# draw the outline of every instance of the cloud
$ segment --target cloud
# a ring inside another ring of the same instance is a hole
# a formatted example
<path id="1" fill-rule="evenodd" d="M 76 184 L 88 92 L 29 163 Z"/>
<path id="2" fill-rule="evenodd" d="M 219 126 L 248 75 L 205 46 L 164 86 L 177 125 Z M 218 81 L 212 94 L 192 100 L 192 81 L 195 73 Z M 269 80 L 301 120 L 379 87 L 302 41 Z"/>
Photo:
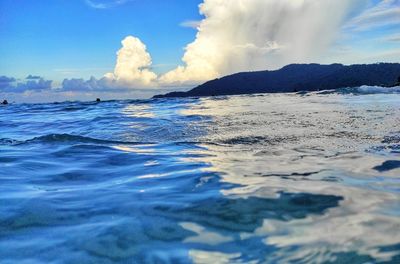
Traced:
<path id="1" fill-rule="evenodd" d="M 115 93 L 122 92 L 127 92 L 134 89 L 122 85 L 115 80 L 108 78 L 104 77 L 99 79 L 94 78 L 96 77 L 92 77 L 88 80 L 80 78 L 64 79 L 61 85 L 60 91 L 77 92 L 117 92 Z M 140 90 L 138 88 L 134 90 Z"/>
<path id="2" fill-rule="evenodd" d="M 16 92 L 24 92 L 28 90 L 31 91 L 37 91 L 48 90 L 52 88 L 52 80 L 46 80 L 42 78 L 41 78 L 37 80 L 31 80 L 24 83 L 18 83 L 14 89 L 11 91 Z"/>
<path id="3" fill-rule="evenodd" d="M 89 6 L 96 9 L 105 9 L 115 7 L 126 3 L 133 0 L 85 0 L 85 3 Z"/>
<path id="4" fill-rule="evenodd" d="M 108 91 L 112 92 L 125 91 L 135 89 L 137 90 L 141 89 L 158 88 L 157 75 L 151 71 L 152 61 L 150 54 L 147 52 L 147 48 L 140 39 L 132 36 L 128 36 L 121 42 L 122 48 L 117 53 L 117 61 L 113 72 L 106 73 L 103 78 L 97 79 L 92 76 L 89 80 L 79 79 L 65 79 L 62 83 L 62 91 Z"/>
<path id="5" fill-rule="evenodd" d="M 135 89 L 135 90 L 157 88 L 158 86 L 157 79 L 157 75 L 151 71 L 152 61 L 150 54 L 147 52 L 147 48 L 140 39 L 132 36 L 128 36 L 121 41 L 122 47 L 117 53 L 117 61 L 113 72 L 107 73 L 102 78 L 98 79 L 92 76 L 89 80 L 79 79 L 64 79 L 61 87 L 63 91 L 97 91 L 124 92 Z"/>
<path id="6" fill-rule="evenodd" d="M 195 40 L 186 46 L 181 65 L 166 73 L 158 76 L 153 71 L 152 59 L 145 44 L 136 36 L 128 36 L 122 40 L 122 46 L 118 52 L 115 69 L 99 79 L 93 77 L 88 80 L 73 78 L 64 80 L 59 90 L 65 92 L 94 92 L 127 93 L 138 91 L 147 93 L 161 89 L 189 87 L 214 78 L 238 72 L 281 68 L 287 64 L 301 62 L 328 62 L 324 59 L 329 58 L 330 62 L 344 62 L 346 58 L 355 59 L 360 62 L 365 58 L 372 60 L 366 53 L 361 53 L 353 50 L 332 52 L 331 48 L 339 41 L 339 35 L 350 28 L 350 32 L 399 22 L 400 0 L 387 0 L 372 4 L 371 0 L 234 0 L 204 0 L 198 9 L 205 18 L 200 21 L 189 20 L 182 22 L 179 26 L 195 28 L 197 32 Z M 51 89 L 51 83 L 38 76 L 29 75 L 26 82 L 15 83 L 15 79 L 10 80 L 0 77 L 0 89 L 18 91 Z M 84 0 L 92 8 L 108 8 L 123 4 L 132 0 Z M 58 69 L 57 71 L 74 76 L 76 69 Z M 392 50 L 388 53 L 379 53 L 385 58 L 393 55 L 398 56 L 398 50 Z M 398 41 L 398 36 L 394 34 L 390 41 Z"/>
<path id="7" fill-rule="evenodd" d="M 365 10 L 358 16 L 351 20 L 346 27 L 347 29 L 359 31 L 365 31 L 380 27 L 391 25 L 400 25 L 400 0 L 384 0 L 375 5 L 373 5 Z"/>
<path id="8" fill-rule="evenodd" d="M 200 21 L 184 21 L 179 25 L 198 29 L 195 40 L 186 46 L 184 55 L 182 59 L 183 64 L 164 74 L 158 76 L 151 70 L 152 60 L 144 43 L 138 37 L 128 36 L 122 42 L 122 47 L 117 54 L 117 62 L 113 73 L 107 73 L 104 77 L 107 81 L 108 88 L 154 88 L 187 85 L 194 85 L 211 79 L 241 71 L 250 71 L 279 68 L 287 64 L 299 62 L 319 62 L 338 38 L 349 19 L 361 7 L 365 8 L 370 0 L 327 0 L 323 1 L 315 0 L 205 0 L 199 7 L 201 13 L 205 18 Z M 369 12 L 383 9 L 399 0 L 385 1 L 386 5 L 379 4 L 368 8 Z M 85 89 L 99 86 L 92 81 L 85 81 L 81 80 L 79 85 Z M 358 21 L 362 18 L 355 18 L 354 21 Z M 363 12 L 359 17 L 366 16 Z"/>
<path id="9" fill-rule="evenodd" d="M 201 20 L 186 20 L 188 21 L 184 21 L 180 23 L 181 28 L 182 27 L 185 27 L 197 29 L 200 25 L 201 24 Z"/>
<path id="10" fill-rule="evenodd" d="M 184 64 L 160 77 L 160 83 L 177 83 L 198 82 L 241 71 L 257 70 L 277 68 L 289 63 L 298 62 L 315 61 L 334 42 L 341 30 L 342 26 L 354 8 L 367 1 L 363 0 L 327 0 L 323 1 L 310 0 L 205 0 L 200 6 L 200 13 L 205 16 L 198 27 L 196 39 L 185 48 L 185 53 L 182 60 Z"/>
<path id="11" fill-rule="evenodd" d="M 16 80 L 15 78 L 4 76 L 0 76 L 0 91 L 6 89 L 12 85 Z"/>
<path id="12" fill-rule="evenodd" d="M 157 75 L 151 71 L 152 60 L 150 55 L 147 51 L 147 48 L 140 39 L 132 36 L 127 36 L 122 42 L 122 48 L 117 53 L 117 60 L 114 72 L 105 74 L 105 78 L 116 87 L 135 88 L 140 88 L 154 86 L 158 86 L 155 82 L 157 78 Z"/>
<path id="13" fill-rule="evenodd" d="M 24 79 L 31 80 L 35 80 L 42 79 L 40 78 L 42 77 L 33 75 L 29 75 Z"/>
<path id="14" fill-rule="evenodd" d="M 205 0 L 199 6 L 199 11 L 205 18 L 200 21 L 184 21 L 179 25 L 197 29 L 196 39 L 186 46 L 181 65 L 166 73 L 158 76 L 151 70 L 152 60 L 144 43 L 138 37 L 128 36 L 122 42 L 122 47 L 117 54 L 117 62 L 113 73 L 108 73 L 100 80 L 77 81 L 73 80 L 73 84 L 84 89 L 114 88 L 137 89 L 195 85 L 208 80 L 237 72 L 276 69 L 291 63 L 324 62 L 324 58 L 332 58 L 331 48 L 335 45 L 344 29 L 357 30 L 396 23 L 400 23 L 400 0 L 387 0 L 376 3 L 369 0 L 258 0 Z M 125 3 L 127 0 L 96 2 L 97 9 L 112 5 Z M 86 0 L 93 4 L 93 0 Z"/>
<path id="15" fill-rule="evenodd" d="M 74 78 L 72 79 L 64 79 L 62 83 L 62 90 L 65 91 L 90 91 L 101 90 L 105 88 L 101 84 L 101 80 L 97 80 L 96 78 L 92 77 L 88 80 Z"/>
<path id="16" fill-rule="evenodd" d="M 41 91 L 48 90 L 52 89 L 52 81 L 50 80 L 46 80 L 42 78 L 31 80 L 29 80 L 25 82 L 19 82 L 14 78 L 7 77 L 5 76 L 1 76 L 0 79 L 0 91 L 3 92 L 18 93 L 22 93 L 28 91 L 37 91 L 35 92 Z"/>

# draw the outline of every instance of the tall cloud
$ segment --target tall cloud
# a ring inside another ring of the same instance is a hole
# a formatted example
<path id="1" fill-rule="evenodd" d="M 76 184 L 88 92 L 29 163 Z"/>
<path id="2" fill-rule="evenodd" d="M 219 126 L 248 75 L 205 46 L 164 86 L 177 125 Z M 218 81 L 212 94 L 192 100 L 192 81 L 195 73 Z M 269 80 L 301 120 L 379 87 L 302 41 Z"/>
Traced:
<path id="1" fill-rule="evenodd" d="M 198 27 L 198 31 L 195 41 L 188 45 L 182 60 L 184 64 L 160 77 L 161 83 L 180 83 L 201 81 L 227 74 L 241 71 L 258 70 L 269 68 L 277 68 L 286 64 L 295 62 L 316 61 L 336 38 L 349 14 L 356 5 L 368 2 L 364 0 L 261 0 L 205 0 L 200 6 L 200 13 L 205 16 Z"/>
<path id="2" fill-rule="evenodd" d="M 329 49 L 337 40 L 344 27 L 349 27 L 349 20 L 354 26 L 366 23 L 375 17 L 381 18 L 386 11 L 392 13 L 387 7 L 395 7 L 399 0 L 388 0 L 373 4 L 370 0 L 218 0 L 205 0 L 199 6 L 199 11 L 205 18 L 200 21 L 185 21 L 181 25 L 196 28 L 197 32 L 195 40 L 186 46 L 184 55 L 182 59 L 183 64 L 165 74 L 158 76 L 151 70 L 152 60 L 145 44 L 138 37 L 128 36 L 122 42 L 122 48 L 118 51 L 116 65 L 113 72 L 105 74 L 103 78 L 99 80 L 93 78 L 87 81 L 78 79 L 67 80 L 62 84 L 66 90 L 100 90 L 113 90 L 145 89 L 178 86 L 191 86 L 207 80 L 242 71 L 251 71 L 278 68 L 287 64 L 299 62 L 322 62 L 324 58 L 329 57 Z M 126 1 L 110 1 L 114 3 L 122 3 Z M 356 11 L 361 13 L 358 17 Z"/>
<path id="3" fill-rule="evenodd" d="M 152 62 L 151 55 L 147 52 L 147 48 L 140 39 L 132 36 L 127 36 L 122 42 L 122 48 L 117 53 L 117 62 L 113 73 L 106 73 L 105 78 L 115 83 L 116 86 L 130 88 L 128 87 L 136 88 L 147 87 L 153 85 L 157 78 L 156 74 L 150 70 Z"/>

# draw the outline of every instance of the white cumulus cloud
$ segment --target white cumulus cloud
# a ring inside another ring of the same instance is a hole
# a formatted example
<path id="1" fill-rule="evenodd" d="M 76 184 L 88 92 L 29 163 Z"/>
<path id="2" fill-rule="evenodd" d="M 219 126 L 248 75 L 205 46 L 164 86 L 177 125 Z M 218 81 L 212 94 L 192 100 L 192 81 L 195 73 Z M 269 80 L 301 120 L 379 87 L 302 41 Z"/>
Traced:
<path id="1" fill-rule="evenodd" d="M 150 69 L 152 62 L 151 56 L 147 51 L 145 44 L 139 39 L 132 36 L 127 36 L 122 42 L 122 48 L 117 53 L 117 62 L 113 73 L 106 73 L 105 78 L 113 82 L 115 86 L 129 88 L 129 87 L 136 88 L 146 87 L 154 85 L 157 78 L 157 75 Z"/>
<path id="2" fill-rule="evenodd" d="M 75 79 L 64 83 L 68 90 L 81 86 L 86 90 L 113 89 L 147 89 L 164 87 L 183 86 L 189 87 L 211 79 L 242 71 L 270 70 L 279 68 L 287 64 L 296 63 L 319 62 L 326 63 L 328 58 L 330 62 L 344 62 L 343 58 L 335 54 L 332 50 L 340 39 L 340 35 L 350 28 L 361 28 L 367 26 L 397 22 L 398 6 L 399 0 L 387 0 L 376 3 L 369 0 L 210 0 L 204 0 L 199 6 L 199 11 L 205 17 L 200 21 L 183 21 L 180 26 L 191 27 L 197 30 L 196 38 L 186 46 L 181 65 L 166 73 L 158 76 L 152 70 L 152 59 L 145 45 L 138 37 L 128 36 L 122 41 L 122 48 L 118 51 L 116 65 L 113 72 L 105 74 L 101 80 L 92 79 L 87 81 Z M 361 53 L 360 57 L 366 57 L 365 53 Z"/>
<path id="3" fill-rule="evenodd" d="M 198 26 L 198 32 L 195 40 L 187 46 L 182 60 L 184 64 L 160 77 L 160 83 L 177 83 L 197 82 L 240 71 L 258 70 L 276 68 L 289 63 L 298 62 L 316 61 L 319 57 L 336 39 L 341 30 L 342 26 L 354 8 L 360 4 L 367 3 L 366 0 L 263 0 L 205 0 L 200 6 L 200 13 L 205 17 Z"/>

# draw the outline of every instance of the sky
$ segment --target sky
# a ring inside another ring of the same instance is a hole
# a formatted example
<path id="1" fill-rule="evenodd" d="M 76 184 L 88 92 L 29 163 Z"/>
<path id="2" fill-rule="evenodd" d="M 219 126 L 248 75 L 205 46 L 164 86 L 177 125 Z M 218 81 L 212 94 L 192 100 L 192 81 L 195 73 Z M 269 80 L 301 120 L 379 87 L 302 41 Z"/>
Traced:
<path id="1" fill-rule="evenodd" d="M 337 63 L 350 64 L 388 62 L 400 62 L 400 0 L 192 0 L 0 0 L 0 99 L 6 98 L 18 102 L 31 102 L 77 100 L 92 100 L 97 97 L 108 99 L 148 98 L 155 94 L 178 90 L 186 90 L 211 79 L 242 71 L 273 70 L 292 63 Z"/>

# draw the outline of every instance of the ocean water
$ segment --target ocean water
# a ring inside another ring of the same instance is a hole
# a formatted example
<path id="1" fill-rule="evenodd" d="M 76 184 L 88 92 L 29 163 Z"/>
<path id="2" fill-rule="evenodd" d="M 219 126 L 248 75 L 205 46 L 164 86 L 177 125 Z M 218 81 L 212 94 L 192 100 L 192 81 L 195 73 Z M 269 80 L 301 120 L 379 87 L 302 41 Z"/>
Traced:
<path id="1" fill-rule="evenodd" d="M 293 94 L 273 94 L 173 99 L 110 101 L 98 103 L 69 102 L 46 104 L 13 104 L 0 107 L 0 263 L 400 263 L 400 89 L 384 90 L 378 87 L 361 87 L 332 92 Z"/>

